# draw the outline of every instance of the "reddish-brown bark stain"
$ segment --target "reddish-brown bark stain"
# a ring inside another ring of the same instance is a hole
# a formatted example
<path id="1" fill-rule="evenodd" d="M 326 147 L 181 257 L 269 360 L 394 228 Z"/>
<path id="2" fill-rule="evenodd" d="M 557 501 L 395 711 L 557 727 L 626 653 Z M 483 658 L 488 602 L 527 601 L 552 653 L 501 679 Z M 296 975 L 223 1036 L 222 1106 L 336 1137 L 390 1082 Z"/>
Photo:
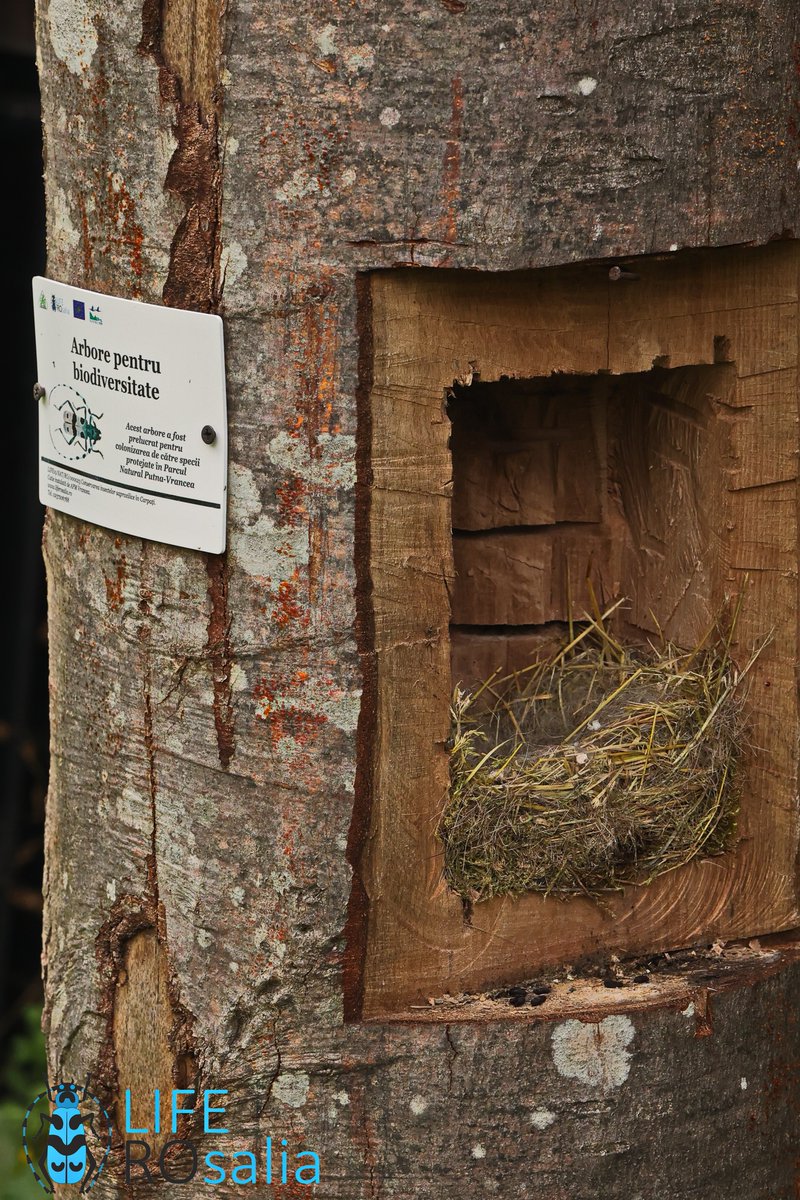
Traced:
<path id="1" fill-rule="evenodd" d="M 85 195 L 81 190 L 78 195 L 78 201 L 81 219 L 81 233 L 83 253 L 83 270 L 84 274 L 83 283 L 85 287 L 92 287 L 94 282 L 94 270 L 93 253 L 87 213 Z"/>
<path id="2" fill-rule="evenodd" d="M 456 76 L 451 81 L 451 113 L 449 135 L 444 153 L 442 196 L 445 208 L 444 229 L 443 242 L 454 243 L 457 237 L 457 220 L 460 198 L 461 146 L 463 131 L 464 97 L 462 79 Z"/>
<path id="3" fill-rule="evenodd" d="M 107 603 L 110 611 L 114 612 L 118 611 L 122 604 L 124 589 L 126 578 L 126 561 L 123 555 L 116 565 L 116 579 L 110 579 L 106 576 L 104 580 L 105 584 Z"/>
<path id="4" fill-rule="evenodd" d="M 278 508 L 276 523 L 279 526 L 295 527 L 301 524 L 307 516 L 307 510 L 305 502 L 308 490 L 306 483 L 297 475 L 288 475 L 283 483 L 276 487 L 275 492 Z"/>
<path id="5" fill-rule="evenodd" d="M 139 299 L 142 293 L 144 231 L 137 218 L 135 201 L 120 173 L 107 168 L 103 173 L 98 171 L 95 192 L 98 216 L 107 230 L 106 253 L 114 246 L 120 248 L 128 260 L 131 275 L 129 287 L 132 298 Z M 84 225 L 84 270 L 93 271 L 93 254 L 86 223 L 84 205 L 81 201 L 82 221 Z"/>
<path id="6" fill-rule="evenodd" d="M 150 846 L 146 866 L 147 873 L 146 888 L 146 895 L 150 898 L 154 911 L 159 912 L 158 865 L 157 826 L 157 799 L 156 749 L 153 726 L 152 699 L 150 689 L 149 674 L 144 675 L 143 694 L 143 737 L 147 758 L 148 785 L 151 821 Z M 165 927 L 158 930 L 161 934 L 166 935 Z"/>
<path id="7" fill-rule="evenodd" d="M 274 598 L 274 605 L 271 618 L 278 628 L 285 629 L 295 622 L 302 628 L 307 628 L 310 621 L 310 614 L 298 603 L 298 592 L 300 584 L 300 570 L 295 569 L 291 580 L 281 580 Z"/>
<path id="8" fill-rule="evenodd" d="M 258 704 L 258 716 L 267 723 L 273 751 L 285 737 L 291 738 L 299 747 L 306 747 L 315 741 L 321 728 L 328 723 L 325 715 L 311 710 L 300 702 L 309 679 L 309 673 L 304 670 L 298 670 L 291 675 L 279 674 L 259 681 L 253 690 L 253 695 Z M 291 696 L 297 702 L 288 702 Z"/>
<path id="9" fill-rule="evenodd" d="M 227 769 L 235 750 L 234 719 L 231 684 L 232 654 L 230 635 L 230 619 L 228 607 L 228 564 L 226 555 L 207 557 L 208 590 L 210 607 L 207 630 L 207 649 L 212 671 L 213 697 L 213 712 L 219 759 L 222 766 Z"/>
<path id="10" fill-rule="evenodd" d="M 694 1004 L 695 1008 L 695 1037 L 702 1038 L 713 1035 L 714 1029 L 713 1024 L 712 993 L 709 989 L 704 989 L 695 996 Z"/>

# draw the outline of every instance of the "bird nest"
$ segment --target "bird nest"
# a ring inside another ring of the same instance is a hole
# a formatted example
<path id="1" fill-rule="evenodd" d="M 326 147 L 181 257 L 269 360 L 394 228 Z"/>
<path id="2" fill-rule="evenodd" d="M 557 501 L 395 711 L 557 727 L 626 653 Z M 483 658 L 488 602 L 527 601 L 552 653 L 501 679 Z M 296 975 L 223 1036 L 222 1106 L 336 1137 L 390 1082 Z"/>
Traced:
<path id="1" fill-rule="evenodd" d="M 449 800 L 439 823 L 447 883 L 470 901 L 531 892 L 560 895 L 599 894 L 633 883 L 645 883 L 696 858 L 723 853 L 730 845 L 738 813 L 736 768 L 742 739 L 741 677 L 729 654 L 732 627 L 726 637 L 716 631 L 690 652 L 666 643 L 646 651 L 622 646 L 599 616 L 551 657 L 502 680 L 493 679 L 470 692 L 457 688 L 453 697 Z"/>

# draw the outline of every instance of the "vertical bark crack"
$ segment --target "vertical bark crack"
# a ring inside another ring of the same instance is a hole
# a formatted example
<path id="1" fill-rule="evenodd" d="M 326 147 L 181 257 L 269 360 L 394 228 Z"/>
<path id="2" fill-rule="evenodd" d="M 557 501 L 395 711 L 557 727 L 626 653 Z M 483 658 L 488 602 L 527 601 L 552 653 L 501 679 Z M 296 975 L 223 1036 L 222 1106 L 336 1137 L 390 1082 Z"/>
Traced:
<path id="1" fill-rule="evenodd" d="M 149 674 L 149 655 L 143 680 L 143 734 L 147 760 L 148 786 L 151 821 L 150 840 L 150 850 L 147 860 L 147 891 L 154 910 L 158 910 L 159 898 L 157 860 L 157 816 L 156 793 L 157 786 L 155 760 L 155 749 L 153 727 L 152 702 Z"/>
<path id="2" fill-rule="evenodd" d="M 207 644 L 212 670 L 213 696 L 213 710 L 219 760 L 224 769 L 228 768 L 235 749 L 234 720 L 231 677 L 232 673 L 232 649 L 230 637 L 230 621 L 228 599 L 228 574 L 227 555 L 208 557 L 207 564 L 210 606 Z"/>
<path id="3" fill-rule="evenodd" d="M 459 1052 L 454 1042 L 451 1030 L 451 1026 L 449 1024 L 445 1026 L 445 1037 L 448 1047 L 448 1093 L 451 1093 L 453 1088 L 453 1072 L 455 1060 L 458 1056 Z"/>
<path id="4" fill-rule="evenodd" d="M 221 246 L 222 165 L 220 143 L 222 33 L 224 20 L 225 0 L 144 0 L 139 50 L 158 63 L 161 101 L 174 107 L 177 144 L 167 172 L 164 188 L 182 200 L 184 212 L 172 240 L 167 276 L 162 293 L 165 305 L 197 311 L 218 312 L 222 299 Z M 235 748 L 231 677 L 230 620 L 228 610 L 228 569 L 226 555 L 208 560 L 210 613 L 208 628 L 208 647 L 212 668 L 214 700 L 213 706 L 219 761 L 227 770 Z"/>

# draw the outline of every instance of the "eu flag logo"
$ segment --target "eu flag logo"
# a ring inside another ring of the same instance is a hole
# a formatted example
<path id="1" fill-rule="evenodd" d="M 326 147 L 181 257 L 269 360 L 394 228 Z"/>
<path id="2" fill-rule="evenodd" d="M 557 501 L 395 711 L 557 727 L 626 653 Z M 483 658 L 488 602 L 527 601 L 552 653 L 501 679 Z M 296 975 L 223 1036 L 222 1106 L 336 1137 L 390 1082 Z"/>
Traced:
<path id="1" fill-rule="evenodd" d="M 85 321 L 85 305 L 83 301 L 75 299 L 73 301 L 73 313 L 74 317 Z"/>

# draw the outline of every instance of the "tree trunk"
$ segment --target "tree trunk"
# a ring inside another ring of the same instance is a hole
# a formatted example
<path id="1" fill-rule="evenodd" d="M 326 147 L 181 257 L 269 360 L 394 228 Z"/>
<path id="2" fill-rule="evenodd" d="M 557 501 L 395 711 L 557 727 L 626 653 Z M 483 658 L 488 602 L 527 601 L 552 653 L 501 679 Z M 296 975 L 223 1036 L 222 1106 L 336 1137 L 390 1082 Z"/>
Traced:
<path id="1" fill-rule="evenodd" d="M 131 1089 L 131 1125 L 149 1126 L 153 1088 L 227 1089 L 224 1139 L 204 1131 L 199 1107 L 178 1129 L 200 1149 L 256 1150 L 285 1138 L 292 1168 L 275 1195 L 307 1194 L 292 1172 L 299 1151 L 319 1153 L 322 1197 L 626 1197 L 788 1198 L 796 1194 L 800 968 L 790 936 L 685 965 L 648 998 L 562 978 L 556 999 L 516 1010 L 504 999 L 455 1002 L 426 987 L 384 1012 L 366 1002 L 364 964 L 377 894 L 365 862 L 374 841 L 375 647 L 395 618 L 374 604 L 370 569 L 372 328 L 372 272 L 388 268 L 514 271 L 791 237 L 798 224 L 798 14 L 791 0 L 515 5 L 506 0 L 433 0 L 383 6 L 302 0 L 144 0 L 142 6 L 83 0 L 39 0 L 38 37 L 46 148 L 50 275 L 72 284 L 145 301 L 220 313 L 225 317 L 230 430 L 229 551 L 219 558 L 125 537 L 49 511 L 45 539 L 50 604 L 52 772 L 48 806 L 44 960 L 50 1077 L 86 1077 L 115 1114 L 115 1149 L 95 1195 L 150 1194 L 138 1176 L 124 1184 L 124 1093 Z M 411 647 L 407 672 L 427 670 L 439 650 Z M 779 923 L 747 932 L 767 936 L 791 924 L 789 903 Z M 180 1194 L 205 1195 L 202 1168 Z M 796 345 L 797 289 L 785 301 Z M 460 347 L 453 376 L 471 371 Z"/>

